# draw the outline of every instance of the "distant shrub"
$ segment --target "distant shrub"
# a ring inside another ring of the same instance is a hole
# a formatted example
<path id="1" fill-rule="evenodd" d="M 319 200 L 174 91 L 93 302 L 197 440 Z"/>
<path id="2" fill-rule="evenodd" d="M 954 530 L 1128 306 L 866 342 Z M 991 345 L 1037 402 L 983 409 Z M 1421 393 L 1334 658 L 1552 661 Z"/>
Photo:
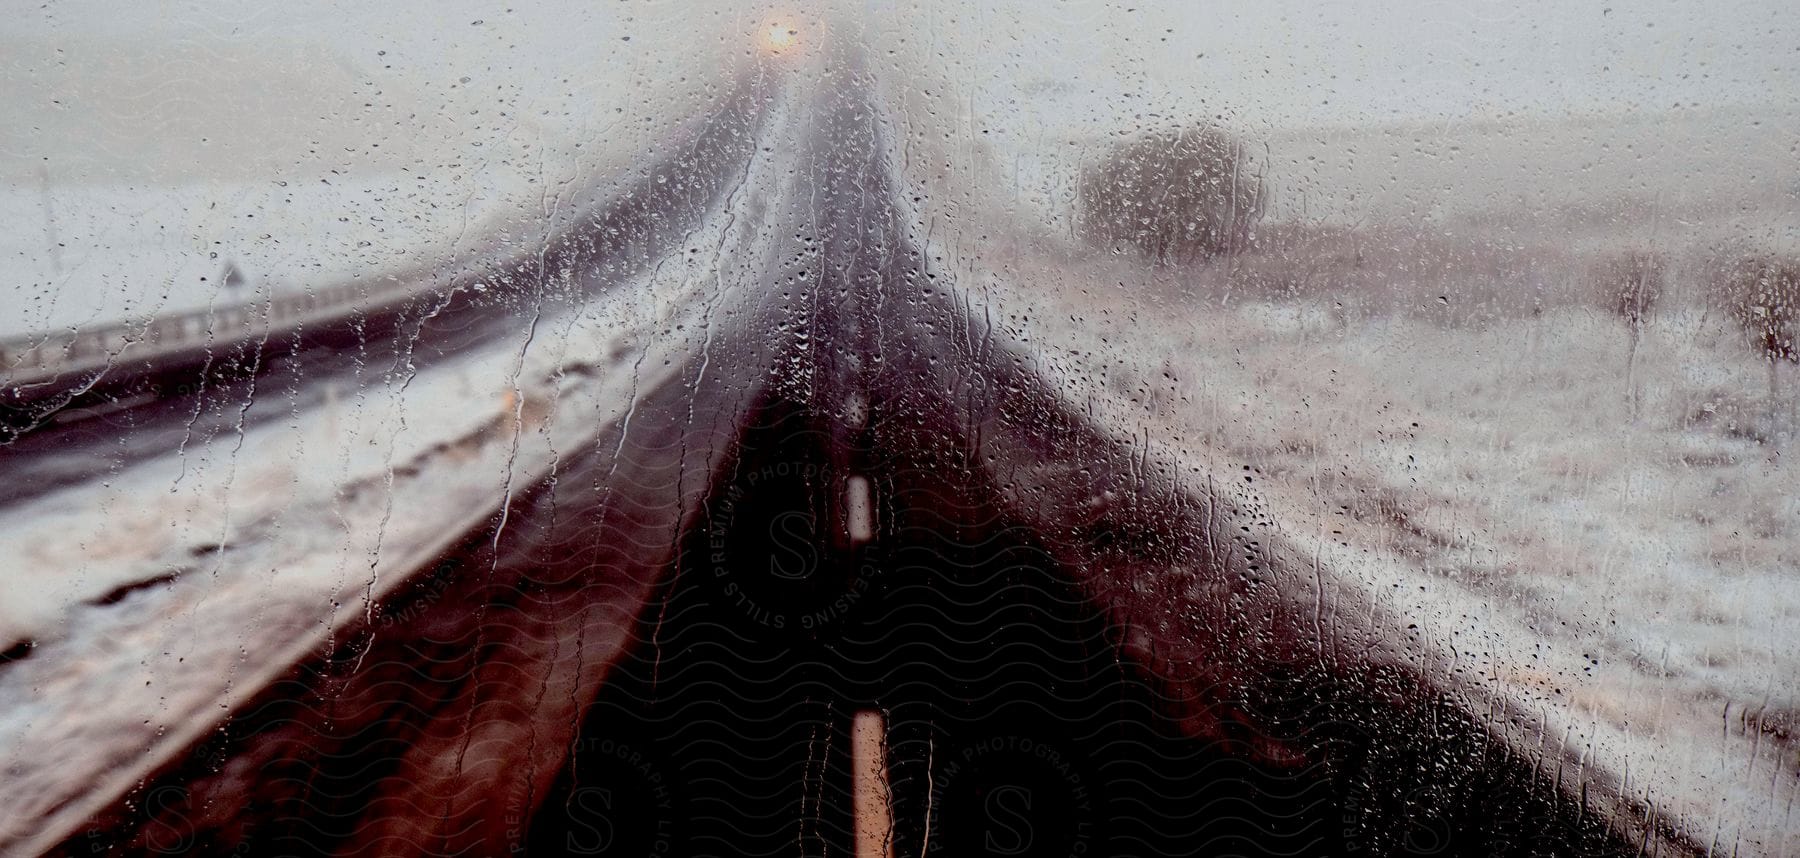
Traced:
<path id="1" fill-rule="evenodd" d="M 1715 264 L 1711 285 L 1713 300 L 1732 317 L 1752 348 L 1768 363 L 1769 418 L 1776 427 L 1784 427 L 1783 437 L 1792 429 L 1800 404 L 1789 400 L 1786 419 L 1782 417 L 1781 363 L 1800 363 L 1800 259 L 1766 252 L 1728 254 Z"/>
<path id="2" fill-rule="evenodd" d="M 1727 259 L 1717 266 L 1713 278 L 1713 300 L 1732 317 L 1747 336 L 1749 345 L 1768 361 L 1800 363 L 1800 258 L 1785 257 L 1765 252 L 1755 252 Z"/>
<path id="3" fill-rule="evenodd" d="M 1158 263 L 1190 262 L 1241 251 L 1248 245 L 1252 230 L 1263 215 L 1267 199 L 1265 178 L 1251 165 L 1243 139 L 1215 127 L 1203 126 L 1146 134 L 1117 145 L 1083 170 L 1079 184 L 1079 230 L 1088 241 L 1101 247 L 1127 247 Z"/>
<path id="4" fill-rule="evenodd" d="M 1599 284 L 1603 298 L 1609 303 L 1609 309 L 1617 315 L 1635 332 L 1645 325 L 1661 300 L 1668 284 L 1667 266 L 1662 254 L 1646 249 L 1632 249 L 1608 259 L 1603 265 Z"/>

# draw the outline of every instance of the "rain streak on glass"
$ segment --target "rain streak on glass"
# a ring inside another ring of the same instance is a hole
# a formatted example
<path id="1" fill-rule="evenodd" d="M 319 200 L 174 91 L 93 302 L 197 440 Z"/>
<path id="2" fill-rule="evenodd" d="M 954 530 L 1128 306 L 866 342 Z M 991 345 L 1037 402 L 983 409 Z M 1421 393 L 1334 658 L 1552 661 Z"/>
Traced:
<path id="1" fill-rule="evenodd" d="M 113 4 L 79 0 L 14 11 L 0 39 L 0 301 L 0 855 L 1386 855 L 1800 855 L 1800 480 L 1800 14 L 1777 2 L 1252 4 L 650 0 L 594 4 Z"/>

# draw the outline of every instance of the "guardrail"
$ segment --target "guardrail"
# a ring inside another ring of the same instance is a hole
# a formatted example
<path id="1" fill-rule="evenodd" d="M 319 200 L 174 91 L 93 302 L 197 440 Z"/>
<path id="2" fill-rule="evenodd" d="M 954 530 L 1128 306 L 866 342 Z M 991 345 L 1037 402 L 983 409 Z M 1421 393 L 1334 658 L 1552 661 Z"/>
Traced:
<path id="1" fill-rule="evenodd" d="M 748 126 L 761 111 L 745 102 L 766 88 L 767 79 L 747 71 L 733 91 L 659 161 L 616 184 L 616 190 L 603 201 L 569 217 L 558 233 L 528 252 L 501 237 L 453 261 L 244 302 L 60 332 L 43 332 L 0 342 L 0 411 L 13 411 L 10 422 L 30 425 L 35 419 L 25 411 L 45 412 L 149 376 L 207 366 L 213 355 L 330 332 L 354 322 L 365 336 L 388 324 L 421 299 L 443 301 L 432 314 L 459 312 L 476 302 L 481 283 L 504 287 L 521 282 L 517 275 L 549 272 L 604 255 L 615 255 L 682 225 L 724 187 L 729 164 L 735 162 L 734 141 L 749 147 Z M 694 197 L 692 206 L 683 206 L 683 194 Z"/>
<path id="2" fill-rule="evenodd" d="M 260 302 L 249 302 L 153 317 L 142 322 L 127 322 L 73 331 L 66 335 L 38 335 L 0 343 L 0 366 L 10 371 L 8 381 L 15 386 L 42 384 L 64 376 L 104 369 L 133 349 L 135 357 L 151 358 L 164 351 L 184 349 L 202 344 L 237 341 L 324 317 L 341 317 L 360 299 L 385 297 L 351 283 L 275 296 Z"/>

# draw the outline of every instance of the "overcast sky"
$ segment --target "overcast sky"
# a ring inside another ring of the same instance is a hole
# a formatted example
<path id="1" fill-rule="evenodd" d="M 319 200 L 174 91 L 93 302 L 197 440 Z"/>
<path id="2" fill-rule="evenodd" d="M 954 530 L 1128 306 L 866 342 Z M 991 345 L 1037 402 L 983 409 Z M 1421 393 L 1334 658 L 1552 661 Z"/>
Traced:
<path id="1" fill-rule="evenodd" d="M 129 178 L 150 168 L 172 176 L 263 178 L 292 168 L 396 169 L 491 152 L 501 139 L 547 147 L 655 139 L 661 118 L 693 110 L 680 93 L 719 80 L 730 57 L 741 57 L 771 20 L 792 20 L 805 40 L 824 41 L 827 20 L 837 37 L 862 41 L 921 87 L 952 80 L 958 109 L 1019 147 L 1046 137 L 1104 134 L 1148 123 L 1213 118 L 1252 129 L 1515 118 L 1748 107 L 1766 112 L 1777 135 L 1793 136 L 1800 109 L 1800 13 L 1786 0 L 1579 2 L 1569 0 L 1418 0 L 1414 2 L 997 0 L 972 9 L 961 0 L 832 0 L 742 3 L 731 0 L 610 0 L 559 5 L 507 2 L 247 2 L 240 0 L 126 3 L 78 0 L 48 3 L 11 16 L 0 41 L 0 180 L 35 185 L 38 166 L 50 157 L 63 181 L 87 174 Z"/>
<path id="2" fill-rule="evenodd" d="M 539 85 L 571 72 L 598 78 L 644 70 L 675 76 L 711 59 L 704 50 L 737 37 L 770 16 L 863 18 L 886 40 L 897 36 L 987 89 L 1031 96 L 1094 93 L 1111 103 L 1128 96 L 1157 105 L 1203 103 L 1272 122 L 1343 122 L 1726 104 L 1794 104 L 1800 97 L 1800 12 L 1786 0 L 1579 2 L 1575 0 L 1434 0 L 1322 3 L 1305 0 L 1262 0 L 1258 2 L 1011 0 L 974 5 L 950 0 L 842 0 L 832 3 L 730 3 L 719 0 L 612 0 L 561 5 L 503 2 L 303 3 L 214 0 L 130 4 L 83 0 L 56 3 L 8 18 L 13 39 L 50 38 L 68 49 L 120 39 L 179 51 L 184 44 L 309 44 L 367 65 L 369 50 L 385 48 L 410 70 L 504 73 L 520 84 Z M 10 87 L 45 57 L 16 55 L 1 73 Z"/>
<path id="3" fill-rule="evenodd" d="M 1800 11 L 1784 0 L 1577 2 L 1569 0 L 1509 0 L 1321 3 L 1302 0 L 1262 0 L 1258 2 L 1112 2 L 1013 0 L 972 11 L 947 0 L 927 4 L 866 0 L 866 7 L 886 14 L 890 33 L 928 41 L 934 53 L 998 99 L 1019 97 L 1022 111 L 1071 104 L 1097 115 L 1139 109 L 1192 112 L 1200 104 L 1257 124 L 1298 125 L 1474 118 L 1736 105 L 1794 107 L 1800 96 Z"/>

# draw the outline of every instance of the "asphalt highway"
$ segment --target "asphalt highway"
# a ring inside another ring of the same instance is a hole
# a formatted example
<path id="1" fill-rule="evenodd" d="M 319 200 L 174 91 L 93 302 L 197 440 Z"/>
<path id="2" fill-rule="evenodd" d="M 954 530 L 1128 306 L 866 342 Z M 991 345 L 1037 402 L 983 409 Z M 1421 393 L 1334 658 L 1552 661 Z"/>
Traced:
<path id="1" fill-rule="evenodd" d="M 201 729 L 99 771 L 69 770 L 70 798 L 0 841 L 9 854 L 499 855 L 516 854 L 826 855 L 852 851 L 850 724 L 857 712 L 880 712 L 886 724 L 894 854 L 1630 854 L 1640 846 L 1628 828 L 1580 801 L 1539 760 L 1492 736 L 1481 712 L 1440 684 L 1433 665 L 1365 647 L 1360 661 L 1310 628 L 1313 578 L 1279 574 L 1289 559 L 1250 535 L 1251 513 L 1183 486 L 1114 428 L 1096 424 L 1030 369 L 1030 349 L 997 336 L 936 256 L 873 68 L 853 53 L 751 83 L 701 139 L 652 173 L 679 177 L 684 193 L 614 202 L 538 257 L 510 262 L 511 294 L 407 305 L 372 334 L 355 325 L 303 335 L 276 355 L 245 346 L 236 372 L 183 388 L 155 365 L 96 398 L 36 412 L 4 450 L 0 503 L 14 509 L 47 492 L 175 451 L 196 420 L 237 421 L 271 389 L 299 390 L 264 417 L 316 406 L 329 384 L 446 359 L 493 337 L 517 336 L 545 294 L 573 307 L 672 254 L 708 253 L 720 285 L 699 309 L 704 332 L 657 383 L 633 389 L 625 418 L 584 428 L 585 442 L 559 455 L 553 477 L 516 487 L 485 516 L 399 510 L 467 522 L 437 553 L 290 663 L 273 665 Z M 611 228 L 653 235 L 624 263 Z M 709 222 L 730 238 L 704 249 L 687 240 Z"/>

